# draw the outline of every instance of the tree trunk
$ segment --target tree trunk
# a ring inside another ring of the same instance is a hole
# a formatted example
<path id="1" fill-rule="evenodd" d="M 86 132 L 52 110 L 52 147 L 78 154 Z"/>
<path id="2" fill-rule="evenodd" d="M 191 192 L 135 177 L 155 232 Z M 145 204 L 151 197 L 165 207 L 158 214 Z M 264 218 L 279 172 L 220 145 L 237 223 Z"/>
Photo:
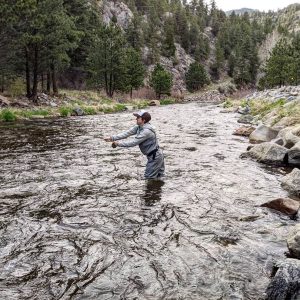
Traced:
<path id="1" fill-rule="evenodd" d="M 41 76 L 41 89 L 44 94 L 45 89 L 44 88 L 44 73 L 42 73 Z"/>
<path id="2" fill-rule="evenodd" d="M 31 91 L 30 80 L 30 76 L 29 59 L 29 52 L 27 47 L 25 47 L 25 64 L 26 80 L 26 97 L 29 98 L 31 97 Z"/>
<path id="3" fill-rule="evenodd" d="M 47 75 L 47 94 L 50 95 L 51 91 L 51 74 L 49 69 L 48 68 Z"/>
<path id="4" fill-rule="evenodd" d="M 130 93 L 130 97 L 132 100 L 133 89 L 131 86 Z"/>
<path id="5" fill-rule="evenodd" d="M 34 58 L 33 75 L 33 86 L 32 91 L 31 98 L 35 104 L 37 104 L 37 100 L 38 84 L 38 49 L 37 45 L 35 45 L 34 52 Z"/>
<path id="6" fill-rule="evenodd" d="M 56 78 L 56 73 L 54 64 L 52 62 L 51 67 L 52 79 L 53 93 L 54 95 L 58 95 L 58 90 Z"/>

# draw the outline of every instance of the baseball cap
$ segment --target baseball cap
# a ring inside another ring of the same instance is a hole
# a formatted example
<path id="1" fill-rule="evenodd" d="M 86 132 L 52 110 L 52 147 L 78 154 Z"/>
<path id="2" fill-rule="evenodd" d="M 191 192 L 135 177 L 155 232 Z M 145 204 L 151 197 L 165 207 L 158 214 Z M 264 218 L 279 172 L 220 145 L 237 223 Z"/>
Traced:
<path id="1" fill-rule="evenodd" d="M 145 110 L 141 110 L 137 112 L 134 112 L 133 115 L 137 117 L 142 117 L 144 113 L 148 112 Z"/>

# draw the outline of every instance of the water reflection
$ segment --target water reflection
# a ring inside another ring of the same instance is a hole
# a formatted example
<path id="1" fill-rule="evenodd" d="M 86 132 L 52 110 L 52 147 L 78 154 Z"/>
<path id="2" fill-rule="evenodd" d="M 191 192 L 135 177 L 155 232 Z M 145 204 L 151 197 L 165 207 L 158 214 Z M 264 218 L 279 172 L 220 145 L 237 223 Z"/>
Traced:
<path id="1" fill-rule="evenodd" d="M 144 201 L 146 206 L 152 206 L 157 202 L 161 200 L 162 188 L 165 183 L 163 182 L 165 181 L 154 179 L 149 179 L 151 180 L 147 180 L 145 187 L 145 191 L 142 197 L 142 198 Z"/>

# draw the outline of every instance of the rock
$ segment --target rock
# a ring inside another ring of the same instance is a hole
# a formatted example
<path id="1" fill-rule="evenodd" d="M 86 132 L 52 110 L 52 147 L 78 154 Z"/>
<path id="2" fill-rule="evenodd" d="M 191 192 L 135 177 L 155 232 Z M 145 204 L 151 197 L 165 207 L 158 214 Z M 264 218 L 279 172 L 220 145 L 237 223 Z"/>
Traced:
<path id="1" fill-rule="evenodd" d="M 159 106 L 160 105 L 160 101 L 158 100 L 153 100 L 149 102 L 149 106 Z"/>
<path id="2" fill-rule="evenodd" d="M 253 122 L 253 117 L 250 115 L 245 115 L 241 116 L 237 122 L 240 123 L 247 124 L 251 124 L 252 120 Z"/>
<path id="3" fill-rule="evenodd" d="M 117 20 L 117 24 L 124 30 L 126 29 L 131 22 L 134 17 L 133 13 L 132 12 L 125 3 L 121 2 L 113 1 L 105 1 L 102 9 L 103 15 L 103 22 L 108 25 L 111 21 L 114 16 Z M 102 5 L 102 1 L 100 1 L 98 5 Z"/>
<path id="4" fill-rule="evenodd" d="M 288 157 L 287 161 L 289 165 L 297 167 L 300 167 L 300 141 L 292 147 L 288 152 Z"/>
<path id="5" fill-rule="evenodd" d="M 245 158 L 249 157 L 255 159 L 259 162 L 272 165 L 279 165 L 277 166 L 285 165 L 285 157 L 287 153 L 287 149 L 281 146 L 274 143 L 266 142 L 254 146 L 247 152 L 242 154 L 240 158 Z"/>
<path id="6" fill-rule="evenodd" d="M 300 224 L 296 224 L 291 230 L 288 236 L 287 243 L 288 248 L 291 255 L 291 256 L 299 259 L 300 257 Z"/>
<path id="7" fill-rule="evenodd" d="M 274 139 L 278 135 L 278 131 L 266 126 L 262 124 L 263 125 L 258 126 L 255 131 L 252 132 L 249 138 L 251 142 L 261 143 L 262 142 L 268 142 Z"/>
<path id="8" fill-rule="evenodd" d="M 299 299 L 300 293 L 299 294 L 300 286 L 300 261 L 298 260 L 290 258 L 280 262 L 277 262 L 274 268 L 276 271 L 275 275 L 268 286 L 266 292 L 267 296 L 266 299 L 271 300 L 286 300 Z"/>
<path id="9" fill-rule="evenodd" d="M 1 95 L 0 96 L 0 107 L 6 107 L 10 105 L 10 102 L 8 98 Z"/>
<path id="10" fill-rule="evenodd" d="M 300 202 L 297 201 L 289 198 L 279 198 L 263 204 L 262 203 L 261 207 L 267 207 L 281 212 L 290 216 L 295 216 L 299 210 Z"/>
<path id="11" fill-rule="evenodd" d="M 245 115 L 250 113 L 250 107 L 248 106 L 244 107 L 239 107 L 237 112 L 241 114 Z"/>
<path id="12" fill-rule="evenodd" d="M 300 170 L 296 168 L 294 168 L 292 172 L 285 176 L 282 180 L 282 187 L 288 191 L 290 193 L 299 197 L 300 197 Z"/>
<path id="13" fill-rule="evenodd" d="M 249 127 L 243 126 L 239 128 L 234 131 L 233 135 L 243 136 L 247 136 L 247 137 L 256 129 L 253 127 Z"/>
<path id="14" fill-rule="evenodd" d="M 73 114 L 77 116 L 83 116 L 84 115 L 84 111 L 80 108 L 74 108 L 73 110 Z"/>

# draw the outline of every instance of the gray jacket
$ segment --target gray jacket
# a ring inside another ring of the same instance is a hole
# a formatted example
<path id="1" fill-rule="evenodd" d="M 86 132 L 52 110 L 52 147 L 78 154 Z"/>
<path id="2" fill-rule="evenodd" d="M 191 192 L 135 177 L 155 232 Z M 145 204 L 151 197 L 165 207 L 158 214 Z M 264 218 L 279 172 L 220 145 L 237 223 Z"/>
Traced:
<path id="1" fill-rule="evenodd" d="M 137 125 L 128 130 L 128 131 L 112 136 L 112 140 L 115 141 L 127 138 L 128 137 L 136 134 L 135 138 L 129 141 L 119 142 L 118 141 L 118 146 L 123 147 L 132 147 L 138 145 L 139 145 L 141 152 L 145 155 L 147 155 L 152 151 L 158 148 L 158 145 L 156 137 L 155 127 L 150 124 L 151 123 L 147 123 L 142 126 Z"/>

